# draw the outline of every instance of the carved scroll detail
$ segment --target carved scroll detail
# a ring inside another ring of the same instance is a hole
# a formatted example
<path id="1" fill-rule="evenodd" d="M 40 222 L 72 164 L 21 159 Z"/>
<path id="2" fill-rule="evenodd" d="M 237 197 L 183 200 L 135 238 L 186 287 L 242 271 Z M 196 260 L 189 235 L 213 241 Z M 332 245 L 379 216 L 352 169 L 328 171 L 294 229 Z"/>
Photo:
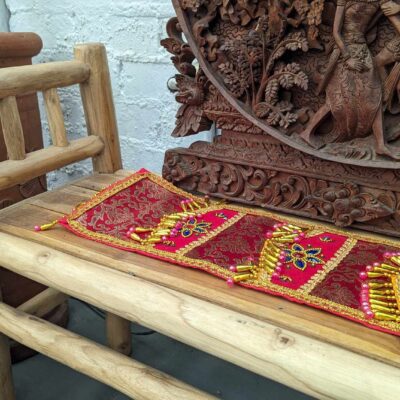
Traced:
<path id="1" fill-rule="evenodd" d="M 333 222 L 338 226 L 343 227 L 362 223 L 366 228 L 374 226 L 376 221 L 383 221 L 372 229 L 392 230 L 400 228 L 399 211 L 400 206 L 399 197 L 395 192 L 372 189 L 352 184 L 340 184 L 324 179 L 311 178 L 300 174 L 283 172 L 225 161 L 218 161 L 192 154 L 184 154 L 178 150 L 170 150 L 166 154 L 163 172 L 163 176 L 170 181 L 186 190 L 200 192 L 226 199 L 230 199 L 247 204 L 256 205 L 276 210 L 286 210 L 296 214 Z"/>

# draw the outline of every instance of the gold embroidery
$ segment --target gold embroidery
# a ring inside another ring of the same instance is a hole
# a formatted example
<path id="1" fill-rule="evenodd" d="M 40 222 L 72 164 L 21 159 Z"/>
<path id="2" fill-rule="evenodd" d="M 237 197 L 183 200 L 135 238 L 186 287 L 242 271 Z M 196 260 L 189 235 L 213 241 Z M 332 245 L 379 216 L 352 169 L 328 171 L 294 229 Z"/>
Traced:
<path id="1" fill-rule="evenodd" d="M 74 219 L 79 217 L 111 196 L 143 179 L 148 179 L 168 190 L 186 198 L 188 193 L 174 186 L 160 177 L 149 172 L 139 174 L 135 174 L 114 184 L 98 193 L 90 200 L 78 206 L 66 219 L 72 230 L 77 233 L 95 240 L 134 250 L 144 250 L 163 259 L 202 269 L 224 279 L 233 278 L 235 274 L 227 269 L 207 261 L 187 257 L 184 255 L 192 249 L 187 247 L 183 253 L 172 253 L 156 249 L 152 246 L 143 246 L 133 242 L 116 238 L 106 234 L 90 231 Z M 303 291 L 295 290 L 271 283 L 270 276 L 267 271 L 261 271 L 257 278 L 249 280 L 241 285 L 257 288 L 272 294 L 286 296 L 324 309 L 336 313 L 340 313 L 344 316 L 367 322 L 372 325 L 400 333 L 400 324 L 393 321 L 382 321 L 366 319 L 362 311 L 325 299 L 311 295 L 307 292 L 307 288 Z M 276 212 L 272 213 L 265 210 L 259 210 L 231 204 L 223 207 L 239 213 L 235 218 L 239 219 L 246 215 L 263 216 L 291 224 L 296 224 L 304 228 L 321 232 L 338 234 L 352 239 L 353 247 L 358 239 L 367 242 L 399 247 L 400 241 L 376 236 L 372 237 L 365 234 L 351 233 L 342 229 L 329 226 L 313 221 L 312 224 L 300 218 L 283 216 Z M 219 231 L 206 236 L 190 245 L 194 248 L 201 245 L 212 237 L 218 235 Z M 229 221 L 217 230 L 221 231 L 238 221 Z M 221 205 L 214 205 L 209 209 L 221 210 Z M 194 199 L 202 200 L 197 196 L 190 196 Z"/>
<path id="2" fill-rule="evenodd" d="M 319 271 L 305 284 L 298 289 L 305 293 L 309 293 L 320 283 L 324 280 L 328 273 L 334 270 L 343 260 L 347 256 L 357 243 L 357 240 L 349 238 L 330 260 L 324 265 L 323 269 Z"/>

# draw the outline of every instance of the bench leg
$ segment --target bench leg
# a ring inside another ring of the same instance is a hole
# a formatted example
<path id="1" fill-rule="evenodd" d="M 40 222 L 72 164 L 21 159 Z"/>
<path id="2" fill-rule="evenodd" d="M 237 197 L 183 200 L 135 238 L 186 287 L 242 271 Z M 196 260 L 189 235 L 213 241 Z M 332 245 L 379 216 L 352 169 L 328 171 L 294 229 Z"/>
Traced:
<path id="1" fill-rule="evenodd" d="M 12 376 L 11 361 L 10 348 L 9 341 L 8 337 L 4 335 L 0 332 L 0 400 L 15 400 L 15 394 Z M 0 303 L 2 300 L 2 295 L 0 289 Z"/>
<path id="2" fill-rule="evenodd" d="M 15 395 L 13 383 L 12 379 L 11 364 L 11 360 L 9 344 L 9 339 L 4 335 L 0 333 L 0 400 L 15 400 Z"/>
<path id="3" fill-rule="evenodd" d="M 114 350 L 122 354 L 126 355 L 130 355 L 132 350 L 131 339 L 132 341 L 131 330 L 131 325 L 130 321 L 115 315 L 111 313 L 106 313 L 106 324 L 107 342 L 109 347 Z"/>

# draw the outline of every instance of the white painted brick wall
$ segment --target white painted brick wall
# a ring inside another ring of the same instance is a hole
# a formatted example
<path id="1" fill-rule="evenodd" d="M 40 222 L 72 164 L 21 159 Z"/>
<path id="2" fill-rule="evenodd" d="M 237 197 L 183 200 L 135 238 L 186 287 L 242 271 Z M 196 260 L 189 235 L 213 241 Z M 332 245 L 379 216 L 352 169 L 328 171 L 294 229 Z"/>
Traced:
<path id="1" fill-rule="evenodd" d="M 170 0 L 41 0 L 4 0 L 10 12 L 10 31 L 32 31 L 37 33 L 43 38 L 44 50 L 35 62 L 63 60 L 71 57 L 74 43 L 101 41 L 107 46 L 124 163 L 124 168 L 135 169 L 144 167 L 160 174 L 163 160 L 163 153 L 168 148 L 189 145 L 192 141 L 207 138 L 209 133 L 183 139 L 176 139 L 169 137 L 174 125 L 174 118 L 177 108 L 173 95 L 167 90 L 166 83 L 176 72 L 169 59 L 169 54 L 158 44 L 165 35 L 165 23 L 174 13 Z M 62 90 L 62 99 L 68 130 L 72 137 L 83 135 L 86 130 L 76 90 Z M 91 163 L 80 163 L 57 172 L 50 177 L 50 184 L 60 183 L 71 177 L 76 177 L 90 169 Z M 43 117 L 44 125 L 47 131 L 47 123 Z M 46 132 L 47 143 L 50 138 Z"/>
<path id="2" fill-rule="evenodd" d="M 8 32 L 9 30 L 9 25 L 8 27 L 9 21 L 9 16 L 10 18 L 9 12 L 6 6 L 5 1 L 6 0 L 0 0 L 0 32 Z"/>

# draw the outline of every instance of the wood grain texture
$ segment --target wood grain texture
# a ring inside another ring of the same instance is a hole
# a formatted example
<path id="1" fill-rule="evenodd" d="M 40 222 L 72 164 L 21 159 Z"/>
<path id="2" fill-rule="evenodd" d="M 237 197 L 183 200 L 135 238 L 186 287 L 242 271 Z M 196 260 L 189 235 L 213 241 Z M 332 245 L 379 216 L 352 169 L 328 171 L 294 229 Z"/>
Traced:
<path id="1" fill-rule="evenodd" d="M 0 333 L 0 400 L 15 400 L 15 394 L 12 376 L 11 363 L 10 347 L 9 340 L 4 334 Z M 0 301 L 2 300 L 2 296 L 0 291 Z"/>
<path id="2" fill-rule="evenodd" d="M 26 154 L 26 159 L 19 161 L 10 160 L 0 163 L 0 189 L 4 189 L 29 180 L 56 169 L 74 162 L 80 161 L 98 154 L 103 150 L 104 146 L 103 142 L 98 136 L 91 136 L 75 140 L 65 147 L 59 147 L 51 146 L 47 148 Z"/>
<path id="3" fill-rule="evenodd" d="M 167 375 L 157 371 L 125 356 L 119 354 L 107 348 L 61 328 L 12 308 L 0 302 L 0 330 L 7 333 L 12 338 L 80 372 L 109 385 L 134 399 L 141 400 L 174 400 L 178 399 L 197 400 L 213 399 L 213 397 L 189 386 Z"/>
<path id="4" fill-rule="evenodd" d="M 79 45 L 75 47 L 75 58 L 90 67 L 90 75 L 89 79 L 80 85 L 86 120 L 88 131 L 90 135 L 97 135 L 103 139 L 105 147 L 102 153 L 97 156 L 94 160 L 94 171 L 104 173 L 112 173 L 122 168 L 122 164 L 116 118 L 106 51 L 104 45 L 97 43 Z"/>
<path id="5" fill-rule="evenodd" d="M 106 313 L 106 327 L 107 343 L 110 348 L 122 354 L 126 355 L 130 355 L 132 350 L 132 345 L 131 322 L 112 313 Z"/>
<path id="6" fill-rule="evenodd" d="M 59 306 L 63 303 L 67 301 L 68 296 L 58 291 L 51 288 L 48 288 L 34 297 L 33 297 L 18 307 L 18 310 L 25 313 L 36 316 L 40 318 L 43 317 Z"/>
<path id="7" fill-rule="evenodd" d="M 53 62 L 33 65 L 4 68 L 0 70 L 0 98 L 46 90 L 51 88 L 68 86 L 86 81 L 90 74 L 90 68 L 86 65 L 77 61 L 64 61 L 60 62 Z"/>
<path id="8" fill-rule="evenodd" d="M 362 398 L 366 400 L 380 398 L 395 398 L 400 395 L 400 369 L 316 339 L 302 335 L 276 325 L 180 292 L 78 258 L 42 245 L 0 232 L 0 261 L 6 268 L 95 305 L 129 320 L 133 320 L 178 340 L 318 398 L 325 399 L 347 399 Z M 3 331 L 10 324 L 0 325 Z"/>
<path id="9" fill-rule="evenodd" d="M 25 157 L 25 146 L 24 135 L 18 108 L 16 97 L 10 96 L 0 100 L 0 117 L 3 134 L 9 160 L 23 160 Z"/>
<path id="10" fill-rule="evenodd" d="M 68 145 L 67 135 L 65 127 L 63 112 L 62 111 L 60 99 L 56 88 L 53 88 L 43 91 L 43 95 L 46 109 L 50 132 L 54 147 L 55 146 L 60 147 L 64 147 Z"/>
<path id="11" fill-rule="evenodd" d="M 399 338 L 372 330 L 342 318 L 308 307 L 298 305 L 277 297 L 273 297 L 243 288 L 238 287 L 233 290 L 227 288 L 224 282 L 201 272 L 176 266 L 128 252 L 119 251 L 110 247 L 77 237 L 61 227 L 39 234 L 32 231 L 32 227 L 37 224 L 47 223 L 71 211 L 76 204 L 86 199 L 89 193 L 79 194 L 80 187 L 63 188 L 52 193 L 47 202 L 47 198 L 50 194 L 35 197 L 41 201 L 29 200 L 17 208 L 12 208 L 0 214 L 0 230 L 41 243 L 90 261 L 95 261 L 109 267 L 200 298 L 270 323 L 282 328 L 289 329 L 300 334 L 352 351 L 370 358 L 380 360 L 388 364 L 400 367 L 400 343 Z M 91 178 L 83 178 L 77 184 L 92 188 L 97 185 L 101 188 L 106 182 L 111 183 L 120 178 L 112 175 L 96 175 Z M 30 206 L 27 202 L 34 202 L 40 207 Z"/>

